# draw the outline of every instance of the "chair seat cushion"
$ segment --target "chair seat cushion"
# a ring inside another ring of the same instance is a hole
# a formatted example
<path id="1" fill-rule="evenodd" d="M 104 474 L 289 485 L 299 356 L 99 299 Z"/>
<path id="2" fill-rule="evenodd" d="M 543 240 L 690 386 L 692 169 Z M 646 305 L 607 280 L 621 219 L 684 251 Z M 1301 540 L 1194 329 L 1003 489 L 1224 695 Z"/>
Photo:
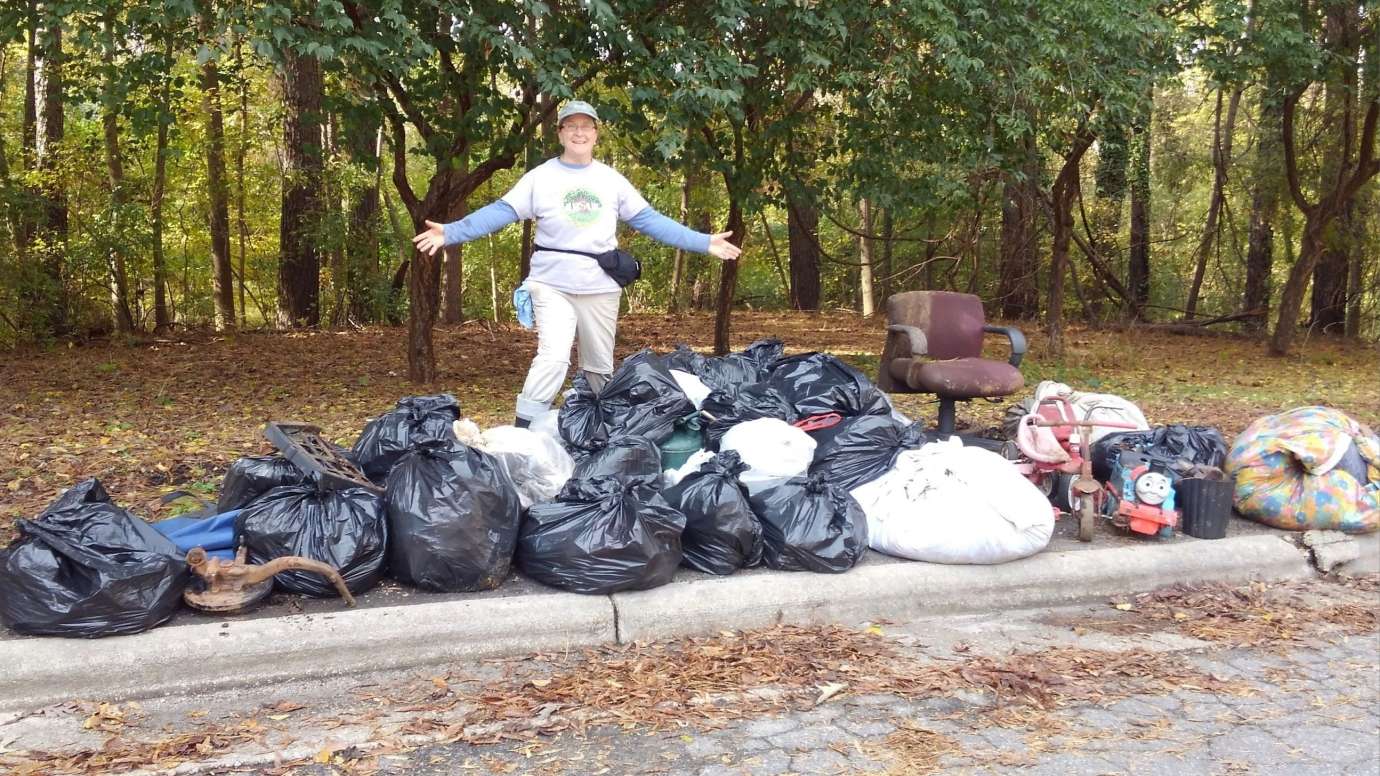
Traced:
<path id="1" fill-rule="evenodd" d="M 977 358 L 960 358 L 951 360 L 929 361 L 911 361 L 907 368 L 905 381 L 912 390 L 933 393 L 942 397 L 961 399 L 1002 396 L 1013 394 L 1024 387 L 1024 380 L 1020 371 L 1006 362 Z"/>

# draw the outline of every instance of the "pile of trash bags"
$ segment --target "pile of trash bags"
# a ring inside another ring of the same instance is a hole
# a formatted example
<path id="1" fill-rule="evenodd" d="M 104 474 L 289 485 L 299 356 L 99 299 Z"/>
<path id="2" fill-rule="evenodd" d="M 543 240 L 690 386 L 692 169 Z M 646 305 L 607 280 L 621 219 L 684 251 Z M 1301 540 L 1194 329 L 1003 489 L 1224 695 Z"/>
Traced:
<path id="1" fill-rule="evenodd" d="M 947 564 L 1003 564 L 1041 552 L 1052 538 L 1056 510 L 1011 453 L 1023 444 L 1061 445 L 1051 434 L 1021 441 L 1025 418 L 1046 398 L 1077 417 L 1114 423 L 1092 434 L 1084 448 L 1099 479 L 1132 459 L 1185 478 L 1223 470 L 1235 477 L 1236 507 L 1246 516 L 1281 527 L 1374 531 L 1380 521 L 1380 438 L 1342 413 L 1317 406 L 1259 419 L 1230 448 L 1214 428 L 1178 425 L 1151 427 L 1137 406 L 1115 395 L 1083 393 L 1047 380 L 1009 414 L 1004 452 L 936 437 L 894 410 L 887 396 L 857 370 L 825 352 L 786 356 L 781 341 L 767 338 L 723 357 L 707 357 L 683 346 L 661 356 L 647 349 L 628 357 L 598 393 L 579 375 L 562 405 L 525 428 L 476 426 L 451 394 L 407 397 L 366 425 L 352 448 L 332 448 L 337 457 L 355 464 L 362 478 L 345 486 L 337 476 L 319 478 L 282 455 L 244 457 L 229 467 L 213 515 L 204 522 L 171 521 L 163 532 L 115 505 L 94 479 L 71 489 L 34 520 L 19 521 L 20 539 L 0 553 L 0 620 L 21 633 L 91 637 L 136 632 L 164 622 L 175 612 L 189 579 L 184 554 L 193 543 L 211 541 L 222 557 L 242 547 L 252 564 L 295 555 L 337 568 L 351 593 L 363 593 L 386 578 L 430 592 L 482 591 L 499 587 L 514 569 L 543 584 L 587 595 L 649 589 L 669 582 L 681 567 L 717 576 L 759 566 L 782 571 L 843 573 L 860 563 L 869 548 L 901 558 Z M 337 596 L 337 589 L 315 574 L 291 570 L 274 578 L 278 591 L 308 596 Z"/>

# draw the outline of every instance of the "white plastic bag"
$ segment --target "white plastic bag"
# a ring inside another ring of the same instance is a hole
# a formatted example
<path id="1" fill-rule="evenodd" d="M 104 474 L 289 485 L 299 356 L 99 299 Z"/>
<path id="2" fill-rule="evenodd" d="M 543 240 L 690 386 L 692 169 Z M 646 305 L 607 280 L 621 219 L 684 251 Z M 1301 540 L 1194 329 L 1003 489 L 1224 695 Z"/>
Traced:
<path id="1" fill-rule="evenodd" d="M 702 449 L 691 454 L 680 468 L 672 469 L 666 469 L 663 474 L 664 487 L 671 487 L 677 484 L 688 475 L 698 471 L 700 466 L 705 462 L 714 458 L 715 452 L 708 450 Z"/>
<path id="2" fill-rule="evenodd" d="M 781 420 L 773 418 L 760 418 L 732 426 L 724 435 L 720 443 L 720 450 L 736 450 L 744 463 L 751 467 L 739 477 L 751 494 L 780 484 L 793 477 L 805 475 L 812 461 L 817 442 L 805 432 Z"/>
<path id="3" fill-rule="evenodd" d="M 494 456 L 504 468 L 516 487 L 523 510 L 535 504 L 552 500 L 572 474 L 575 462 L 557 439 L 543 432 L 511 426 L 495 426 L 475 436 L 469 426 L 478 427 L 468 420 L 456 421 L 457 435 L 462 442 Z"/>
<path id="4" fill-rule="evenodd" d="M 555 440 L 559 442 L 561 438 L 558 427 L 559 410 L 552 409 L 535 418 L 530 422 L 529 427 L 532 431 L 543 433 Z"/>
<path id="5" fill-rule="evenodd" d="M 669 369 L 670 373 L 682 390 L 697 409 L 701 408 L 703 402 L 711 390 L 699 377 L 691 373 L 675 369 Z"/>
<path id="6" fill-rule="evenodd" d="M 1129 430 L 1148 430 L 1150 426 L 1146 418 L 1137 405 L 1117 395 L 1075 391 L 1068 385 L 1047 379 L 1038 385 L 1035 392 L 1035 404 L 1044 399 L 1061 396 L 1067 398 L 1073 406 L 1079 419 L 1134 424 L 1134 429 L 1100 426 L 1093 428 L 1088 441 L 1089 446 L 1106 435 Z"/>
<path id="7" fill-rule="evenodd" d="M 901 452 L 890 472 L 851 491 L 866 514 L 870 547 L 878 551 L 909 559 L 948 564 L 1001 564 L 1037 553 L 1049 543 L 1054 527 L 1054 513 L 1046 497 L 1009 462 L 997 454 L 977 447 L 964 447 L 956 438 Z"/>

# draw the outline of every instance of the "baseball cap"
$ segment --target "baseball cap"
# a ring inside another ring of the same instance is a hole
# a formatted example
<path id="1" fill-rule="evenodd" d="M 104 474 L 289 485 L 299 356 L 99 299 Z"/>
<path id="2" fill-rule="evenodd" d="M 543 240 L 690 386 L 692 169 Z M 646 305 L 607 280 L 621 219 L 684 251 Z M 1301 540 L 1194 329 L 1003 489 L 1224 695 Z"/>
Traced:
<path id="1" fill-rule="evenodd" d="M 586 115 L 598 122 L 599 117 L 593 106 L 587 102 L 578 100 L 572 100 L 566 102 L 559 110 L 557 119 L 559 124 L 572 115 Z"/>

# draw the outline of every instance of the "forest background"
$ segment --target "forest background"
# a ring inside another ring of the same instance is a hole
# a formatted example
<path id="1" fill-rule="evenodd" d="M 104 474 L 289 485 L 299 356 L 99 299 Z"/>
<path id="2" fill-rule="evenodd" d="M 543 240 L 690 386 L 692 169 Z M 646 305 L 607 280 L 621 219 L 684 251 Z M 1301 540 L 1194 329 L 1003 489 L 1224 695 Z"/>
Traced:
<path id="1" fill-rule="evenodd" d="M 334 328 L 407 321 L 408 376 L 419 383 L 436 379 L 435 322 L 511 319 L 510 292 L 524 274 L 532 243 L 530 222 L 432 258 L 413 253 L 409 239 L 424 219 L 450 221 L 502 194 L 525 170 L 556 154 L 553 115 L 562 99 L 592 100 L 606 121 L 598 156 L 626 174 L 659 210 L 704 230 L 733 230 L 746 249 L 739 263 L 680 253 L 630 232 L 623 241 L 649 268 L 625 299 L 631 311 L 716 310 L 715 349 L 728 348 L 732 309 L 850 309 L 869 317 L 894 291 L 930 287 L 980 293 L 994 317 L 1042 321 L 1048 354 L 1062 354 L 1065 321 L 1212 324 L 1262 336 L 1276 355 L 1295 350 L 1300 336 L 1380 337 L 1380 259 L 1375 177 L 1380 58 L 1376 3 L 1356 0 L 834 0 L 555 2 L 188 0 L 18 0 L 0 10 L 0 344 L 16 347 L 112 335 L 134 339 L 185 329 Z"/>

